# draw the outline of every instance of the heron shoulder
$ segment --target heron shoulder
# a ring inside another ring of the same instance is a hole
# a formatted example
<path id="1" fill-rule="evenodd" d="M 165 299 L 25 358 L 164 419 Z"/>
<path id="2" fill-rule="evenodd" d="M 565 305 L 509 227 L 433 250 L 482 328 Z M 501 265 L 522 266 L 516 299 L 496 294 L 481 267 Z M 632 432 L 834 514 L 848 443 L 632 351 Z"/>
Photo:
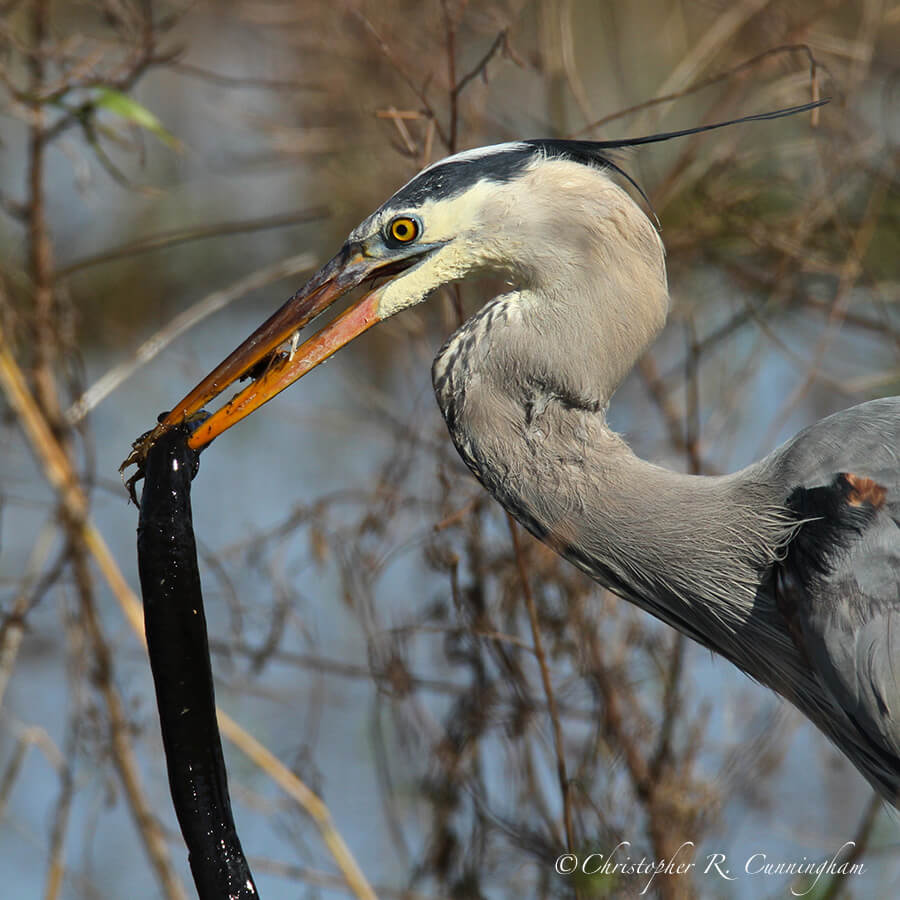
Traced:
<path id="1" fill-rule="evenodd" d="M 895 496 L 900 490 L 900 396 L 872 400 L 827 416 L 801 431 L 754 467 L 765 470 L 768 476 L 779 480 L 789 493 L 797 487 L 812 488 L 829 484 L 838 473 L 850 472 L 860 477 L 870 478 L 887 489 Z"/>
<path id="2" fill-rule="evenodd" d="M 753 469 L 780 483 L 786 506 L 800 524 L 772 571 L 770 584 L 773 600 L 796 647 L 836 710 L 829 732 L 884 796 L 895 798 L 900 790 L 900 661 L 900 512 L 900 397 L 875 400 L 835 414 L 807 428 Z"/>

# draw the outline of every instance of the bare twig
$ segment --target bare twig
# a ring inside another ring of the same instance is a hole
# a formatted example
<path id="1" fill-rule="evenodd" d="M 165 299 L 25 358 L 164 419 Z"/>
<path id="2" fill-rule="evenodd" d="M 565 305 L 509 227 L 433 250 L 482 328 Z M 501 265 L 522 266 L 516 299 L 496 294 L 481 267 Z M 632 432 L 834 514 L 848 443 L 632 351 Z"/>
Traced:
<path id="1" fill-rule="evenodd" d="M 517 522 L 507 513 L 507 521 L 512 541 L 515 558 L 530 623 L 535 656 L 537 659 L 552 726 L 559 784 L 562 798 L 564 825 L 568 851 L 574 851 L 576 847 L 571 800 L 571 787 L 567 773 L 565 749 L 553 685 L 543 646 L 539 619 L 527 572 L 518 532 Z"/>
<path id="2" fill-rule="evenodd" d="M 182 61 L 175 61 L 168 67 L 187 76 L 224 87 L 239 89 L 258 89 L 280 91 L 294 91 L 299 90 L 319 93 L 327 90 L 325 86 L 298 80 L 290 80 L 270 79 L 247 76 L 230 76 Z"/>
<path id="3" fill-rule="evenodd" d="M 480 76 L 486 79 L 487 66 L 498 52 L 509 55 L 508 30 L 504 28 L 495 38 L 488 50 L 477 64 L 457 82 L 453 83 L 451 92 L 458 98 L 466 87 L 474 80 Z"/>
<path id="4" fill-rule="evenodd" d="M 66 420 L 70 425 L 79 422 L 94 408 L 173 341 L 209 316 L 249 293 L 271 283 L 311 269 L 315 263 L 315 258 L 309 252 L 284 260 L 253 273 L 224 289 L 213 292 L 175 317 L 166 325 L 139 346 L 131 359 L 118 364 L 108 371 L 80 396 L 65 413 Z"/>
<path id="5" fill-rule="evenodd" d="M 327 217 L 329 211 L 322 207 L 279 215 L 187 228 L 181 228 L 149 235 L 99 254 L 81 259 L 55 270 L 55 280 L 59 281 L 88 268 L 195 241 L 231 235 L 250 233 L 317 221 Z"/>
<path id="6" fill-rule="evenodd" d="M 372 23 L 362 12 L 355 10 L 354 14 L 374 39 L 385 58 L 420 102 L 426 114 L 433 122 L 439 138 L 447 149 L 451 146 L 449 137 L 442 128 L 433 107 L 428 99 L 424 89 L 418 87 L 391 49 L 387 42 L 383 39 Z"/>
<path id="7" fill-rule="evenodd" d="M 812 101 L 819 99 L 817 73 L 819 69 L 828 70 L 814 55 L 808 44 L 793 44 L 771 48 L 758 54 L 747 60 L 718 74 L 696 82 L 687 87 L 665 94 L 655 96 L 649 100 L 620 109 L 574 131 L 568 136 L 572 138 L 581 136 L 619 119 L 699 92 L 714 85 L 728 80 L 776 56 L 795 53 L 802 53 L 807 57 L 814 91 Z M 813 115 L 819 112 L 815 109 Z"/>
<path id="8" fill-rule="evenodd" d="M 52 434 L 30 394 L 0 330 L 0 384 L 17 415 L 49 480 L 59 493 L 70 520 L 78 527 L 81 539 L 95 559 L 136 635 L 143 641 L 143 617 L 138 599 L 128 585 L 101 535 L 87 517 L 87 501 L 71 468 L 68 458 Z M 252 759 L 310 815 L 350 886 L 359 898 L 374 900 L 375 896 L 332 822 L 327 806 L 268 750 L 225 713 L 216 709 L 222 733 Z M 148 837 L 155 833 L 139 791 L 139 780 L 126 736 L 127 728 L 117 692 L 109 681 L 103 688 L 111 718 L 112 736 L 117 743 L 117 761 L 136 814 Z M 83 609 L 96 652 L 108 662 L 108 649 L 90 603 Z M 152 839 L 154 858 L 159 867 L 167 856 L 165 847 Z"/>
<path id="9" fill-rule="evenodd" d="M 846 864 L 848 868 L 861 859 L 867 851 L 869 842 L 883 805 L 882 800 L 873 792 L 859 822 L 856 832 L 851 840 L 851 850 L 841 858 L 841 863 Z M 831 880 L 826 888 L 820 895 L 820 900 L 835 900 L 843 894 L 850 883 L 845 875 L 835 875 Z"/>

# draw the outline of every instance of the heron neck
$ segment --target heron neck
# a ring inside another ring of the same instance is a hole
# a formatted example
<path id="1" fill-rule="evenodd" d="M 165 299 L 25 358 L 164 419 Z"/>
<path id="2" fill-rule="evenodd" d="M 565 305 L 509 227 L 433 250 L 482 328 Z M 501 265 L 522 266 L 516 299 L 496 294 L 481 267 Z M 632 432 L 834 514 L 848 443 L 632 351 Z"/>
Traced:
<path id="1" fill-rule="evenodd" d="M 705 644 L 722 652 L 735 645 L 734 661 L 750 672 L 748 661 L 740 658 L 734 635 L 757 627 L 759 640 L 771 640 L 780 627 L 774 617 L 752 615 L 763 573 L 790 535 L 793 524 L 782 515 L 777 489 L 747 472 L 716 478 L 683 475 L 640 460 L 605 421 L 605 408 L 619 377 L 605 366 L 591 375 L 591 363 L 600 353 L 582 354 L 576 335 L 562 335 L 574 364 L 567 367 L 566 351 L 535 328 L 513 298 L 499 298 L 457 332 L 436 358 L 433 374 L 438 401 L 460 454 L 489 492 L 528 529 L 598 581 Z M 541 352 L 551 344 L 552 359 Z M 767 681 L 764 671 L 751 673 Z"/>

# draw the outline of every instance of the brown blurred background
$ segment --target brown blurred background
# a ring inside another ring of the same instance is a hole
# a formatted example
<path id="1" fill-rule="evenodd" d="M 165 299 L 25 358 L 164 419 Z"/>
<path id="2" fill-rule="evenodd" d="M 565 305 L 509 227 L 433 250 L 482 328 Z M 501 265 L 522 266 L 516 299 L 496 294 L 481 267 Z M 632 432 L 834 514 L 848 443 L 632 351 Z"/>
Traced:
<path id="1" fill-rule="evenodd" d="M 127 619 L 137 585 L 133 509 L 115 472 L 134 438 L 335 251 L 348 231 L 422 166 L 457 149 L 522 137 L 615 138 L 675 129 L 832 96 L 820 114 L 738 127 L 631 152 L 622 163 L 647 191 L 662 224 L 673 304 L 669 327 L 614 400 L 611 419 L 642 455 L 683 470 L 711 473 L 737 469 L 829 411 L 897 391 L 900 383 L 900 195 L 897 190 L 900 5 L 890 0 L 523 2 L 199 2 L 2 0 L 0 4 L 0 360 L 5 378 L 0 433 L 0 865 L 6 897 L 88 898 L 192 896 L 184 850 L 171 809 L 145 652 Z M 640 876 L 557 877 L 553 861 L 565 849 L 557 725 L 569 786 L 567 804 L 580 850 L 665 860 L 680 848 L 699 863 L 689 876 L 654 880 L 645 897 L 893 897 L 900 878 L 899 830 L 860 777 L 806 721 L 736 671 L 600 589 L 533 540 L 524 541 L 525 576 L 537 602 L 557 715 L 543 688 L 506 519 L 456 458 L 430 392 L 430 359 L 457 321 L 490 295 L 491 284 L 465 286 L 385 324 L 218 442 L 204 457 L 193 497 L 219 704 L 294 774 L 286 788 L 271 762 L 225 744 L 239 830 L 263 897 L 362 897 L 330 850 L 323 810 L 303 799 L 301 783 L 315 791 L 379 898 L 634 897 L 646 887 Z M 827 861 L 845 845 L 866 872 L 844 879 L 744 873 L 752 853 L 774 862 Z M 727 853 L 734 881 L 701 872 L 713 852 Z M 37 409 L 32 416 L 9 385 L 20 375 Z"/>

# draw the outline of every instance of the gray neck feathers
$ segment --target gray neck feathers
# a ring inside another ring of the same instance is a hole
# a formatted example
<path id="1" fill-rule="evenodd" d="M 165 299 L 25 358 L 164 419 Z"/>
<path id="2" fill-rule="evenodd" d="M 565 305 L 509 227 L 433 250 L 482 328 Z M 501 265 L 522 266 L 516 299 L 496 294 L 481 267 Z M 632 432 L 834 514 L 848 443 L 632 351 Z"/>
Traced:
<path id="1" fill-rule="evenodd" d="M 521 289 L 492 300 L 448 340 L 435 361 L 433 375 L 436 394 L 453 439 L 464 460 L 489 491 L 526 527 L 600 582 L 707 645 L 711 643 L 754 676 L 772 685 L 774 675 L 752 656 L 763 641 L 783 643 L 789 672 L 778 673 L 779 689 L 794 676 L 793 648 L 776 612 L 758 590 L 766 568 L 777 558 L 794 527 L 781 511 L 778 486 L 753 477 L 758 468 L 722 478 L 699 478 L 674 473 L 640 460 L 606 424 L 604 412 L 615 389 L 664 324 L 668 301 L 661 244 L 649 223 L 631 201 L 617 196 L 600 219 L 579 214 L 554 225 L 558 239 L 519 263 L 516 273 Z M 532 234 L 521 242 L 531 249 L 542 245 Z"/>
<path id="2" fill-rule="evenodd" d="M 506 296 L 489 305 L 471 326 L 464 326 L 445 347 L 434 364 L 434 381 L 439 403 L 459 453 L 482 483 L 524 526 L 596 580 L 704 644 L 711 644 L 759 679 L 771 683 L 764 666 L 746 655 L 764 642 L 791 643 L 774 608 L 758 591 L 766 568 L 776 559 L 796 526 L 781 511 L 778 487 L 755 479 L 751 470 L 725 477 L 700 477 L 677 474 L 639 459 L 605 422 L 604 405 L 584 394 L 581 385 L 574 387 L 546 380 L 546 370 L 534 377 L 520 367 L 509 342 L 521 319 L 513 306 L 519 299 Z M 490 347 L 485 351 L 477 332 L 491 331 Z M 785 660 L 793 655 L 793 646 L 786 647 Z"/>

